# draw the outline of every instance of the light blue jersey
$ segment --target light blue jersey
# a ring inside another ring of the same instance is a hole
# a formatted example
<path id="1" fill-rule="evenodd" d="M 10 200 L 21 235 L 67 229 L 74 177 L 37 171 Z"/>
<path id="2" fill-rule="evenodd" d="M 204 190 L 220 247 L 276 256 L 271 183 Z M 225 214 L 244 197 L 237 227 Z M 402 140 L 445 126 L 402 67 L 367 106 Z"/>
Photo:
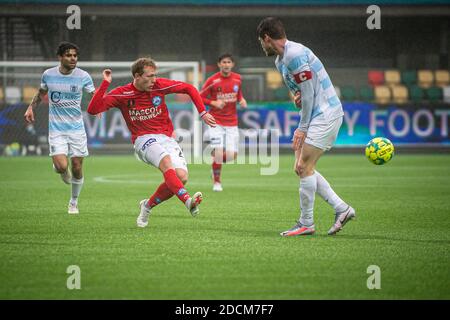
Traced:
<path id="1" fill-rule="evenodd" d="M 310 124 L 329 124 L 334 120 L 344 115 L 341 102 L 337 95 L 329 76 L 326 71 L 322 63 L 312 51 L 308 48 L 299 43 L 287 40 L 285 44 L 284 52 L 283 56 L 278 56 L 275 62 L 277 69 L 281 73 L 285 83 L 293 95 L 299 91 L 301 92 L 302 100 L 302 111 L 300 112 L 301 118 L 299 125 L 299 129 L 306 132 Z"/>
<path id="2" fill-rule="evenodd" d="M 43 73 L 41 83 L 41 89 L 48 90 L 49 108 L 49 134 L 68 133 L 81 133 L 85 134 L 81 108 L 81 102 L 83 89 L 88 92 L 94 92 L 95 90 L 91 76 L 84 70 L 77 68 L 74 69 L 71 74 L 65 75 L 60 73 L 59 66 L 48 69 Z"/>

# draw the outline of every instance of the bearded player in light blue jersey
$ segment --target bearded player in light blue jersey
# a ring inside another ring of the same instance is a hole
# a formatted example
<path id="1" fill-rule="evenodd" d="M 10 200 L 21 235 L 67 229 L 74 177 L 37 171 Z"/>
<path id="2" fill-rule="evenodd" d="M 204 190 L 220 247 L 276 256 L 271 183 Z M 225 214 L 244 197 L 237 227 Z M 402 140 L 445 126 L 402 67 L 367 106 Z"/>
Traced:
<path id="1" fill-rule="evenodd" d="M 262 47 L 267 56 L 277 56 L 275 63 L 286 85 L 295 97 L 296 105 L 301 108 L 300 114 L 301 118 L 299 125 L 294 134 L 292 147 L 295 151 L 295 161 L 294 170 L 300 178 L 300 202 L 301 214 L 297 224 L 289 230 L 281 233 L 282 236 L 311 235 L 315 232 L 313 213 L 315 194 L 316 192 L 335 209 L 335 224 L 328 230 L 328 235 L 333 235 L 340 231 L 347 222 L 355 217 L 355 210 L 341 199 L 333 190 L 327 181 L 315 168 L 317 162 L 322 154 L 331 148 L 336 139 L 338 132 L 343 120 L 343 108 L 329 77 L 322 63 L 310 49 L 300 44 L 287 39 L 284 27 L 280 19 L 269 17 L 262 20 L 257 29 L 257 34 Z"/>
<path id="2" fill-rule="evenodd" d="M 91 76 L 85 71 L 76 67 L 78 59 L 79 48 L 74 43 L 64 42 L 58 46 L 57 53 L 60 62 L 59 66 L 48 69 L 43 73 L 39 92 L 35 95 L 24 116 L 28 123 L 34 122 L 34 115 L 33 110 L 41 101 L 44 96 L 48 93 L 49 109 L 49 138 L 50 156 L 52 157 L 54 170 L 58 173 L 66 184 L 71 184 L 71 197 L 68 207 L 68 214 L 79 214 L 78 200 L 84 181 L 82 169 L 83 158 L 88 156 L 87 139 L 82 116 L 81 105 L 83 90 L 92 95 L 95 90 Z M 71 161 L 71 170 L 69 170 L 69 157 Z"/>

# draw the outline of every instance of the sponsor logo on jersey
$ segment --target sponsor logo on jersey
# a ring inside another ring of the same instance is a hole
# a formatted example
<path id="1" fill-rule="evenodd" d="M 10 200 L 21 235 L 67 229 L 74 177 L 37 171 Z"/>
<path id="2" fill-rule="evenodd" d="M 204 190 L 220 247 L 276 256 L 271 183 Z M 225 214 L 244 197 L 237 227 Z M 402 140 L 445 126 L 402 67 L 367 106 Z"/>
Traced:
<path id="1" fill-rule="evenodd" d="M 50 98 L 53 103 L 58 103 L 61 99 L 61 92 L 56 92 L 56 91 L 51 93 Z"/>
<path id="2" fill-rule="evenodd" d="M 160 96 L 156 96 L 152 98 L 152 101 L 153 105 L 157 107 L 158 106 L 161 104 L 162 100 Z"/>
<path id="3" fill-rule="evenodd" d="M 52 102 L 53 103 L 58 103 L 61 99 L 70 100 L 77 100 L 80 98 L 79 93 L 72 93 L 66 92 L 52 91 L 50 95 L 50 99 Z"/>
<path id="4" fill-rule="evenodd" d="M 311 71 L 304 71 L 293 75 L 294 79 L 298 84 L 302 82 L 306 81 L 312 78 L 312 74 Z"/>
<path id="5" fill-rule="evenodd" d="M 149 107 L 140 109 L 133 108 L 129 109 L 129 114 L 131 121 L 143 121 L 151 119 L 156 117 L 162 113 L 162 108 L 152 107 Z"/>
<path id="6" fill-rule="evenodd" d="M 229 103 L 233 103 L 237 101 L 237 94 L 236 92 L 232 92 L 230 93 L 218 93 L 217 95 L 217 99 L 223 100 L 224 102 Z"/>

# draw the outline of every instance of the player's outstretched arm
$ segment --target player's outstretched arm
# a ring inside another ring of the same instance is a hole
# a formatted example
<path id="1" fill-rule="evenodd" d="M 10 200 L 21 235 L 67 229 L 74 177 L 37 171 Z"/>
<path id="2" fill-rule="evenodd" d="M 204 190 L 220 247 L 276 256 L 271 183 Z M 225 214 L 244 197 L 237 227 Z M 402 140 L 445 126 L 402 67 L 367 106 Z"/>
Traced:
<path id="1" fill-rule="evenodd" d="M 90 102 L 87 110 L 89 114 L 95 115 L 105 111 L 109 109 L 112 106 L 110 105 L 112 101 L 109 101 L 108 97 L 105 97 L 105 94 L 112 80 L 112 71 L 109 69 L 105 69 L 103 72 L 103 81 L 101 85 L 95 93 Z"/>
<path id="2" fill-rule="evenodd" d="M 47 90 L 40 88 L 38 92 L 36 93 L 31 102 L 24 115 L 25 121 L 28 123 L 32 123 L 35 121 L 33 109 L 42 101 L 42 97 L 47 93 Z"/>

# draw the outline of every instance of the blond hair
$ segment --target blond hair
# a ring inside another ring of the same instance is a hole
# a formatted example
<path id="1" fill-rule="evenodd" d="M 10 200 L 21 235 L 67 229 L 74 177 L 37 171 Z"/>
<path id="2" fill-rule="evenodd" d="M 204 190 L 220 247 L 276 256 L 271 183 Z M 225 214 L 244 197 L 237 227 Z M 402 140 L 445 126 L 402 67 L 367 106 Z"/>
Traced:
<path id="1" fill-rule="evenodd" d="M 134 78 L 136 73 L 140 75 L 142 75 L 144 72 L 144 67 L 148 66 L 152 67 L 156 69 L 156 64 L 154 60 L 152 58 L 148 57 L 144 57 L 136 60 L 132 65 L 131 70 L 133 78 Z"/>

